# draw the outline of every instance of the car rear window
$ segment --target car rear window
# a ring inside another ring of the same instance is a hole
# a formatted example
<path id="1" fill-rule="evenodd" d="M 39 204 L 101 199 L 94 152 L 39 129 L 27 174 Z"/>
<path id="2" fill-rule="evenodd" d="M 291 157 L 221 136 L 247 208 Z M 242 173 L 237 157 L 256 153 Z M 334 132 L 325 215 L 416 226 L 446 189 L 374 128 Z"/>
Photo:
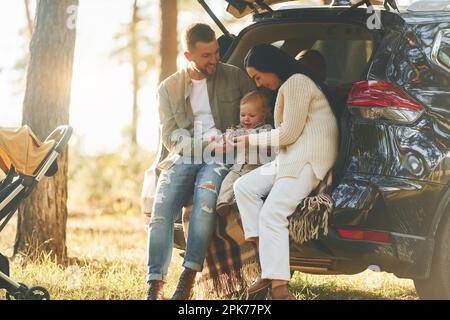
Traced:
<path id="1" fill-rule="evenodd" d="M 367 63 L 372 55 L 373 45 L 372 41 L 366 40 L 319 40 L 314 43 L 312 48 L 321 52 L 327 63 L 327 82 L 331 85 L 337 85 L 345 83 L 350 83 L 359 81 L 366 68 Z"/>

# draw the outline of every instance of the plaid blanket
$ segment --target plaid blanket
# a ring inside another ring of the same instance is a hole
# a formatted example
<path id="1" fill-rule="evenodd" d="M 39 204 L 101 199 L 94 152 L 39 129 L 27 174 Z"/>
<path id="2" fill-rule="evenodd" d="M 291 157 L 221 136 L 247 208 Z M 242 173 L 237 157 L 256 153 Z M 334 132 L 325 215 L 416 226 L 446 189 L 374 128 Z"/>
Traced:
<path id="1" fill-rule="evenodd" d="M 225 215 L 217 215 L 216 228 L 209 246 L 207 252 L 202 273 L 197 282 L 197 298 L 200 299 L 211 296 L 211 294 L 221 297 L 229 295 L 243 290 L 255 279 L 260 272 L 257 250 L 254 244 L 245 240 L 239 211 L 236 209 L 231 210 Z M 185 231 L 185 237 L 188 229 L 189 219 L 191 211 L 191 207 L 183 211 L 183 228 Z"/>
<path id="2" fill-rule="evenodd" d="M 217 215 L 216 229 L 211 242 L 209 246 L 202 273 L 197 283 L 197 297 L 201 299 L 212 293 L 220 297 L 226 296 L 237 292 L 241 292 L 253 282 L 260 272 L 259 260 L 256 248 L 252 243 L 245 240 L 244 233 L 238 209 L 236 208 L 223 216 Z M 328 215 L 332 212 L 333 202 L 331 197 L 332 175 L 331 170 L 315 190 L 299 204 L 295 212 L 288 218 L 290 239 L 299 244 L 309 240 L 316 239 L 322 234 L 326 235 L 328 231 Z M 184 230 L 188 230 L 190 210 L 185 210 L 183 217 Z"/>
<path id="3" fill-rule="evenodd" d="M 244 233 L 239 212 L 236 207 L 225 216 L 217 215 L 216 231 L 209 246 L 202 273 L 198 283 L 201 292 L 205 295 L 212 293 L 220 297 L 244 290 L 249 284 L 253 282 L 260 272 L 257 249 L 254 244 L 245 240 Z"/>

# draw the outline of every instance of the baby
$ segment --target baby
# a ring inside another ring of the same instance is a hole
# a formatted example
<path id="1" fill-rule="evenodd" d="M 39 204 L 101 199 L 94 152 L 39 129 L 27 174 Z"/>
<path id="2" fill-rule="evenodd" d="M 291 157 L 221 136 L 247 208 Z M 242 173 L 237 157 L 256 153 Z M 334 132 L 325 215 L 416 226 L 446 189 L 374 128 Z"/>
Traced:
<path id="1" fill-rule="evenodd" d="M 240 103 L 240 125 L 232 128 L 228 129 L 225 136 L 225 140 L 232 140 L 233 137 L 272 130 L 272 126 L 266 123 L 271 114 L 268 97 L 260 91 L 252 91 L 243 97 Z M 217 202 L 217 213 L 221 215 L 226 215 L 230 209 L 236 206 L 233 188 L 233 184 L 238 178 L 263 164 L 260 158 L 255 156 L 255 163 L 249 163 L 249 159 L 248 150 L 246 150 L 245 159 L 242 163 L 236 163 L 231 167 L 230 171 L 223 181 L 221 187 Z M 273 157 L 271 150 L 268 150 L 267 155 Z M 266 159 L 268 162 L 273 159 Z"/>

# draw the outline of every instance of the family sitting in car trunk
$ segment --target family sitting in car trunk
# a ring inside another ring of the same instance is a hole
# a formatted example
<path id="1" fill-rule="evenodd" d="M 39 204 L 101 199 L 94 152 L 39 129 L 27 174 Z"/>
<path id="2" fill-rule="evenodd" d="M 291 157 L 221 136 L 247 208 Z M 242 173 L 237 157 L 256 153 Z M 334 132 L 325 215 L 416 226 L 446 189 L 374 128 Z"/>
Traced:
<path id="1" fill-rule="evenodd" d="M 182 272 L 172 299 L 185 300 L 192 298 L 198 272 L 199 287 L 220 295 L 242 290 L 250 299 L 260 292 L 270 289 L 272 299 L 295 299 L 288 286 L 291 277 L 289 257 L 289 240 L 293 227 L 302 242 L 318 236 L 318 230 L 327 230 L 327 215 L 315 211 L 312 205 L 318 202 L 330 211 L 332 205 L 327 197 L 319 196 L 309 202 L 305 200 L 330 182 L 330 172 L 337 159 L 339 132 L 335 99 L 325 83 L 326 65 L 318 51 L 303 51 L 295 59 L 273 45 L 261 44 L 251 48 L 244 60 L 245 73 L 241 68 L 219 62 L 219 46 L 213 30 L 208 25 L 197 23 L 186 29 L 183 41 L 187 66 L 169 77 L 160 84 L 158 91 L 158 104 L 162 141 L 161 150 L 153 168 L 154 176 L 146 183 L 144 195 L 144 211 L 151 216 L 148 228 L 148 245 L 147 300 L 163 299 L 163 287 L 167 277 L 172 255 L 174 231 L 174 223 L 182 217 L 186 235 L 186 248 Z M 297 219 L 292 217 L 302 202 L 307 214 Z M 182 210 L 191 203 L 190 210 Z"/>

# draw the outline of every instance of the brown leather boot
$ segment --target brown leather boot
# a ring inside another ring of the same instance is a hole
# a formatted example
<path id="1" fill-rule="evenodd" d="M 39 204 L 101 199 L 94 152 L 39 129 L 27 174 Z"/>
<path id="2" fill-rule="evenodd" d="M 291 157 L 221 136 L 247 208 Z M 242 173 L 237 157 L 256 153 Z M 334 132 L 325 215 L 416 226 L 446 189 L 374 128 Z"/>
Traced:
<path id="1" fill-rule="evenodd" d="M 179 281 L 176 289 L 171 299 L 172 300 L 189 300 L 191 296 L 193 287 L 194 285 L 196 274 L 197 272 L 191 269 L 187 268 L 186 267 L 182 273 L 181 273 Z"/>
<path id="2" fill-rule="evenodd" d="M 148 282 L 148 292 L 147 290 L 146 300 L 163 300 L 162 290 L 164 285 L 164 282 L 160 280 L 152 280 Z"/>
<path id="3" fill-rule="evenodd" d="M 288 284 L 284 284 L 286 285 L 280 285 L 276 287 L 272 288 L 272 300 L 296 300 L 295 296 L 291 293 L 289 289 Z"/>
<path id="4" fill-rule="evenodd" d="M 271 280 L 269 279 L 261 279 L 261 275 L 258 275 L 257 279 L 246 289 L 246 300 L 258 300 L 265 299 L 268 293 L 269 289 L 271 285 Z"/>

